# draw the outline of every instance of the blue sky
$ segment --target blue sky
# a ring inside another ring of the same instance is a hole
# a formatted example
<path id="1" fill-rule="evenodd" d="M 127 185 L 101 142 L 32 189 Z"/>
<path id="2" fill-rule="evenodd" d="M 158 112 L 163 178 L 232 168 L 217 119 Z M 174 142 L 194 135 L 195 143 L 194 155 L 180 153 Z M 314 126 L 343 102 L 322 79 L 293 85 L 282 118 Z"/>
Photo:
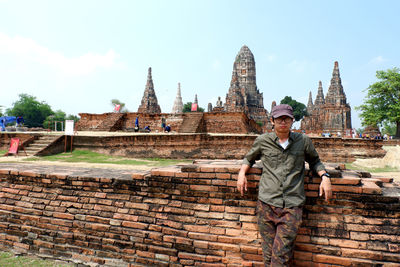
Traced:
<path id="1" fill-rule="evenodd" d="M 152 67 L 155 90 L 162 112 L 171 112 L 179 81 L 181 85 L 183 103 L 192 101 L 197 93 L 200 106 L 206 108 L 208 103 L 215 104 L 219 95 L 224 102 L 229 88 L 234 58 L 243 44 L 247 45 L 255 55 L 258 89 L 264 94 L 264 106 L 269 112 L 272 101 L 279 101 L 287 95 L 306 104 L 310 90 L 315 100 L 319 79 L 323 84 L 324 94 L 328 89 L 334 64 L 338 60 L 344 90 L 352 109 L 353 128 L 362 126 L 354 107 L 361 104 L 367 87 L 376 81 L 375 72 L 400 66 L 399 39 L 400 20 L 398 16 L 400 1 L 246 1 L 232 0 L 196 1 L 192 0 L 144 1 L 106 1 L 96 0 L 40 1 L 0 0 L 0 105 L 8 109 L 18 98 L 19 94 L 26 93 L 46 102 L 55 110 L 61 109 L 68 114 L 112 112 L 110 102 L 114 97 L 125 103 L 130 111 L 136 112 L 144 92 L 148 67 Z"/>

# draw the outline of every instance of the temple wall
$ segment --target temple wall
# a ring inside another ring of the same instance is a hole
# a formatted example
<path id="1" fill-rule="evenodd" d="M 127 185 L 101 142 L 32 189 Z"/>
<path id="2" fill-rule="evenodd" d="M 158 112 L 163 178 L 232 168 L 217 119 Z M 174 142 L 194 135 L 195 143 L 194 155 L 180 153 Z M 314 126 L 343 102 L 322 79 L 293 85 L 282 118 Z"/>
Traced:
<path id="1" fill-rule="evenodd" d="M 255 139 L 259 135 L 225 134 L 156 134 L 139 133 L 130 135 L 90 136 L 82 136 L 78 134 L 73 139 L 74 145 L 74 149 L 82 149 L 94 151 L 101 153 L 137 158 L 165 158 L 188 159 L 242 159 L 252 145 Z M 333 138 L 311 137 L 316 148 L 321 158 L 325 162 L 352 162 L 357 158 L 382 158 L 387 153 L 382 149 L 382 145 L 393 145 L 400 144 L 395 140 L 388 141 L 344 138 Z M 30 138 L 34 135 L 24 134 L 3 134 L 0 134 L 1 149 L 7 149 L 12 137 L 17 136 L 24 141 Z M 63 142 L 58 142 L 46 150 L 42 151 L 42 155 L 52 154 L 52 151 L 64 151 L 64 146 Z"/>
<path id="2" fill-rule="evenodd" d="M 84 176 L 1 168 L 0 176 L 0 249 L 33 254 L 87 264 L 105 264 L 109 266 L 210 266 L 216 267 L 239 266 L 262 266 L 262 253 L 257 225 L 256 210 L 257 187 L 261 172 L 260 168 L 253 168 L 248 176 L 248 192 L 243 199 L 235 189 L 239 166 L 237 162 L 221 161 L 200 162 L 192 165 L 154 169 L 149 173 L 133 173 L 130 179 L 119 179 L 111 177 L 97 177 L 89 173 Z M 312 177 L 306 172 L 305 186 L 307 198 L 304 208 L 303 221 L 295 245 L 294 266 L 400 266 L 400 188 L 388 178 L 368 178 L 368 173 L 342 170 L 337 166 L 330 166 L 327 171 L 332 174 L 333 198 L 329 203 L 318 197 L 319 178 Z"/>
<path id="3" fill-rule="evenodd" d="M 77 124 L 76 129 L 80 131 L 113 131 L 117 130 L 128 131 L 133 131 L 135 122 L 137 116 L 139 119 L 139 125 L 142 130 L 146 126 L 150 126 L 153 132 L 162 132 L 161 123 L 163 117 L 166 121 L 166 125 L 170 125 L 173 132 L 182 132 L 182 124 L 185 118 L 189 117 L 191 113 L 172 114 L 170 113 L 152 114 L 140 113 L 112 113 L 96 114 L 80 113 L 81 120 Z M 244 134 L 251 133 L 262 133 L 261 127 L 251 120 L 242 112 L 209 112 L 205 113 L 197 113 L 203 116 L 202 125 L 200 125 L 200 132 Z M 116 125 L 112 124 L 114 120 L 118 124 Z M 119 114 L 120 117 L 116 118 L 112 118 Z"/>
<path id="4" fill-rule="evenodd" d="M 231 134 L 227 135 L 197 134 L 140 134 L 142 135 L 101 137 L 77 136 L 74 137 L 74 148 L 79 149 L 83 149 L 116 155 L 131 157 L 147 157 L 151 158 L 158 157 L 162 158 L 195 159 L 242 159 L 251 147 L 255 139 L 259 135 L 235 135 Z M 353 162 L 357 158 L 382 158 L 386 153 L 382 148 L 384 141 L 378 140 L 311 137 L 316 148 L 322 160 L 326 162 Z"/>

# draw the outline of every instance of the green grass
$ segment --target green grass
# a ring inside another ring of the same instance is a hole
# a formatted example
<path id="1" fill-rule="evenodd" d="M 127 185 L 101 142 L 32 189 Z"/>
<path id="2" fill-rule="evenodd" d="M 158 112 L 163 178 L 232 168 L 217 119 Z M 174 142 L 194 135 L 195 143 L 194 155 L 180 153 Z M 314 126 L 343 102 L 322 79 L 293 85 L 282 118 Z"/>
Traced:
<path id="1" fill-rule="evenodd" d="M 373 168 L 363 167 L 356 165 L 355 165 L 351 163 L 346 163 L 346 167 L 347 169 L 356 170 L 360 170 L 367 171 L 372 173 L 381 172 L 396 172 L 400 171 L 400 169 L 398 168 L 387 166 L 383 168 Z"/>
<path id="2" fill-rule="evenodd" d="M 8 150 L 0 150 L 0 155 L 4 155 Z"/>
<path id="3" fill-rule="evenodd" d="M 145 159 L 132 159 L 124 157 L 118 156 L 112 156 L 85 150 L 74 150 L 71 154 L 70 152 L 55 155 L 31 158 L 27 158 L 26 161 L 46 161 L 69 162 L 76 162 L 93 163 L 110 164 L 133 165 L 159 166 L 163 166 L 174 165 L 180 163 L 189 163 L 192 161 L 186 160 L 158 159 L 159 158 Z"/>
<path id="4" fill-rule="evenodd" d="M 35 257 L 27 256 L 16 256 L 11 253 L 7 252 L 0 252 L 0 266 L 3 267 L 20 267 L 24 266 L 35 267 L 71 267 L 75 265 L 71 264 L 65 264 L 57 263 L 53 261 L 49 260 L 43 260 Z"/>

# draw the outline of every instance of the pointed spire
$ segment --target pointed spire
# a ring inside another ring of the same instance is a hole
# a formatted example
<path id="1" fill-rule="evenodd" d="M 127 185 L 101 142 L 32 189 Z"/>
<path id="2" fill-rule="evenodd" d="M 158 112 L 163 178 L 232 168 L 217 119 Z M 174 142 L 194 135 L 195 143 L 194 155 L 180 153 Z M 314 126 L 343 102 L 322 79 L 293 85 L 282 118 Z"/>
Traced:
<path id="1" fill-rule="evenodd" d="M 326 103 L 328 104 L 338 105 L 342 105 L 347 104 L 347 100 L 343 88 L 341 81 L 338 63 L 339 62 L 335 61 L 330 86 L 327 93 L 326 99 Z"/>
<path id="2" fill-rule="evenodd" d="M 141 104 L 138 109 L 138 113 L 161 113 L 161 110 L 159 105 L 158 104 L 157 98 L 155 92 L 152 78 L 151 67 L 149 67 L 148 72 L 147 81 L 143 97 L 142 98 Z"/>
<path id="3" fill-rule="evenodd" d="M 183 111 L 183 104 L 181 94 L 181 85 L 179 82 L 178 85 L 177 94 L 173 105 L 172 112 L 173 114 L 182 113 Z"/>
<path id="4" fill-rule="evenodd" d="M 310 114 L 311 112 L 311 111 L 313 108 L 312 94 L 310 90 L 309 95 L 309 97 L 307 106 L 307 110 Z"/>
<path id="5" fill-rule="evenodd" d="M 325 104 L 324 94 L 323 92 L 322 83 L 320 80 L 319 83 L 318 91 L 314 104 L 315 107 L 320 106 Z"/>
<path id="6" fill-rule="evenodd" d="M 272 101 L 271 106 L 271 112 L 272 110 L 276 105 L 276 101 Z"/>

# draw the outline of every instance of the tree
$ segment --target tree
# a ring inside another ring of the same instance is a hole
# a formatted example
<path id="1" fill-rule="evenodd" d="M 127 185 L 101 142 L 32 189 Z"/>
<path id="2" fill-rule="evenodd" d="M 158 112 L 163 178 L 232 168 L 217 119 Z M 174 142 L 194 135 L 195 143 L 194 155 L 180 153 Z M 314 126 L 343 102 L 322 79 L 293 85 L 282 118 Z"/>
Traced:
<path id="1" fill-rule="evenodd" d="M 281 100 L 280 104 L 286 104 L 290 105 L 293 109 L 293 110 L 295 121 L 300 121 L 303 117 L 308 115 L 306 106 L 302 103 L 298 102 L 291 97 L 287 96 L 285 96 L 285 98 Z"/>
<path id="2" fill-rule="evenodd" d="M 3 106 L 0 106 L 0 117 L 4 116 L 3 115 L 3 111 L 2 113 L 3 109 L 2 111 Z"/>
<path id="3" fill-rule="evenodd" d="M 183 105 L 183 113 L 190 112 L 191 112 L 192 102 L 187 102 L 187 103 Z M 204 108 L 203 108 L 199 106 L 198 105 L 197 111 L 200 112 L 204 112 Z"/>
<path id="4" fill-rule="evenodd" d="M 122 102 L 117 99 L 112 99 L 111 102 L 111 104 L 113 108 L 117 105 L 121 105 L 120 106 L 119 112 L 123 113 L 128 112 L 130 111 L 125 107 L 125 103 Z"/>
<path id="5" fill-rule="evenodd" d="M 386 134 L 390 136 L 395 136 L 396 132 L 396 125 L 394 123 L 388 122 L 385 121 L 383 124 L 381 131 L 382 134 Z"/>
<path id="6" fill-rule="evenodd" d="M 47 117 L 44 122 L 43 125 L 44 128 L 48 128 L 54 130 L 62 130 L 60 125 L 62 125 L 60 123 L 56 123 L 57 127 L 57 129 L 55 129 L 55 123 L 53 122 L 60 122 L 65 123 L 65 120 L 74 120 L 75 124 L 78 120 L 79 122 L 79 117 L 78 117 L 74 115 L 70 115 L 66 116 L 66 113 L 61 110 L 57 110 L 54 114 Z"/>
<path id="7" fill-rule="evenodd" d="M 381 80 L 371 85 L 367 88 L 367 95 L 364 100 L 364 103 L 355 109 L 361 111 L 360 117 L 363 119 L 362 124 L 366 126 L 371 125 L 378 125 L 382 126 L 385 122 L 393 123 L 396 124 L 396 131 L 395 138 L 400 138 L 400 77 L 399 68 L 393 68 L 386 71 L 376 71 L 376 77 Z"/>
<path id="8" fill-rule="evenodd" d="M 54 114 L 51 108 L 48 104 L 44 102 L 40 102 L 33 96 L 26 94 L 19 94 L 19 100 L 13 103 L 13 107 L 6 110 L 7 116 L 22 116 L 24 119 L 24 124 L 29 127 L 42 127 L 44 122 L 47 117 Z"/>

